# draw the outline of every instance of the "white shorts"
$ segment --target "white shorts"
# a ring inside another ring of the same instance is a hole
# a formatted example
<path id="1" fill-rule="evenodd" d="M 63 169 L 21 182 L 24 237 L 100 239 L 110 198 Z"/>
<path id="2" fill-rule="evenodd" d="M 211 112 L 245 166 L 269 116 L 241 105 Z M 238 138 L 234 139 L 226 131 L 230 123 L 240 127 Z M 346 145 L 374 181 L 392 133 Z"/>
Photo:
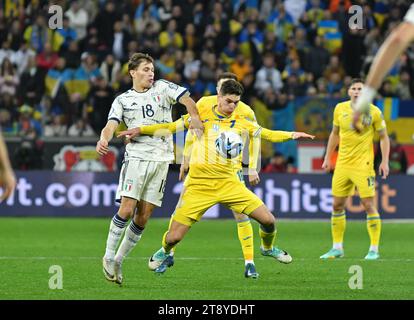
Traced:
<path id="1" fill-rule="evenodd" d="M 135 199 L 139 201 L 144 200 L 157 206 L 161 206 L 164 194 L 166 182 L 169 166 L 169 162 L 146 161 L 140 160 L 128 160 L 123 163 L 120 174 L 118 188 L 116 194 L 116 201 L 119 202 L 123 196 Z"/>

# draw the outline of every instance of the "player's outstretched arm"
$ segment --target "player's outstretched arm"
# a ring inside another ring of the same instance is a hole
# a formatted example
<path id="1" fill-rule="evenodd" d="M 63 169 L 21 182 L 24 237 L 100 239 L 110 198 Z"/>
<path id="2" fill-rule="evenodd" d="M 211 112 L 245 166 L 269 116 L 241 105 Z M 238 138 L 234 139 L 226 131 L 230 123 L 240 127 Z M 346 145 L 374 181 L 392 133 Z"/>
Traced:
<path id="1" fill-rule="evenodd" d="M 315 136 L 302 132 L 294 132 L 282 131 L 270 130 L 262 127 L 261 132 L 261 138 L 270 141 L 274 143 L 281 142 L 283 142 L 291 140 L 302 139 L 302 138 L 307 139 L 313 139 L 316 137 Z"/>
<path id="2" fill-rule="evenodd" d="M 141 135 L 162 136 L 169 135 L 178 131 L 182 131 L 189 126 L 188 120 L 188 116 L 185 116 L 172 123 L 165 123 L 146 126 L 138 127 L 119 132 L 117 136 L 118 138 L 123 137 L 130 139 L 132 139 Z"/>
<path id="3" fill-rule="evenodd" d="M 322 166 L 322 167 L 326 172 L 330 172 L 333 168 L 333 164 L 331 163 L 331 159 L 333 151 L 335 150 L 339 143 L 339 127 L 334 125 L 331 132 L 329 137 L 328 142 L 326 149 L 326 152 Z"/>
<path id="4" fill-rule="evenodd" d="M 113 136 L 115 131 L 118 126 L 118 122 L 113 120 L 109 120 L 106 125 L 102 130 L 101 132 L 100 139 L 97 143 L 96 147 L 96 151 L 101 155 L 105 155 L 109 150 L 109 146 L 108 148 L 109 143 Z"/>
<path id="5" fill-rule="evenodd" d="M 0 202 L 8 198 L 14 189 L 16 185 L 16 181 L 14 173 L 11 166 L 6 146 L 4 142 L 3 137 L 0 132 L 0 185 L 3 189 L 3 193 L 0 198 Z"/>

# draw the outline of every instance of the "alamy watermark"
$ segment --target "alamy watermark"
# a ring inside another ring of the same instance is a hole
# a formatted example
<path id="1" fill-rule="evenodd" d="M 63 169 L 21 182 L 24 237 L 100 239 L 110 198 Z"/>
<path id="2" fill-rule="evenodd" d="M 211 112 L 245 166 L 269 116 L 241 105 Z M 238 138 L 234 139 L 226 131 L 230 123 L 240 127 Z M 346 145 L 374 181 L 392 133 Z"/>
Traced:
<path id="1" fill-rule="evenodd" d="M 352 274 L 348 282 L 348 285 L 351 290 L 359 289 L 359 290 L 363 289 L 363 270 L 361 266 L 357 265 L 351 265 L 348 271 L 349 274 Z"/>
<path id="2" fill-rule="evenodd" d="M 351 16 L 348 22 L 348 25 L 351 30 L 359 30 L 363 29 L 363 9 L 361 6 L 357 5 L 353 5 L 349 7 L 348 12 Z"/>
<path id="3" fill-rule="evenodd" d="M 54 290 L 59 289 L 63 289 L 63 270 L 61 266 L 57 265 L 53 265 L 49 267 L 49 274 L 53 274 L 52 275 L 49 279 L 49 284 L 48 282 L 49 288 L 49 289 Z"/>
<path id="4" fill-rule="evenodd" d="M 53 15 L 49 18 L 48 24 L 49 28 L 53 30 L 59 29 L 63 29 L 63 9 L 61 6 L 57 5 L 51 5 L 48 10 L 48 13 Z"/>

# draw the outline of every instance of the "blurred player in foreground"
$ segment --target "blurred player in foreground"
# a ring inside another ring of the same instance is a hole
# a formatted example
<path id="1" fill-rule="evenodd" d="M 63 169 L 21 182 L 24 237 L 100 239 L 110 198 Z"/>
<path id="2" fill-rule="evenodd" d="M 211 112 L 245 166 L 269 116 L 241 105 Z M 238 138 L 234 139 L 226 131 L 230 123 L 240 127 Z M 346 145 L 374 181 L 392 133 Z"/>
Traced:
<path id="1" fill-rule="evenodd" d="M 361 119 L 361 114 L 367 114 L 370 110 L 370 105 L 375 97 L 376 93 L 384 78 L 401 54 L 411 44 L 414 39 L 414 4 L 412 4 L 406 14 L 402 23 L 394 30 L 391 33 L 380 48 L 371 66 L 362 92 L 356 103 L 352 122 L 355 129 L 358 132 L 362 131 L 360 117 Z"/>

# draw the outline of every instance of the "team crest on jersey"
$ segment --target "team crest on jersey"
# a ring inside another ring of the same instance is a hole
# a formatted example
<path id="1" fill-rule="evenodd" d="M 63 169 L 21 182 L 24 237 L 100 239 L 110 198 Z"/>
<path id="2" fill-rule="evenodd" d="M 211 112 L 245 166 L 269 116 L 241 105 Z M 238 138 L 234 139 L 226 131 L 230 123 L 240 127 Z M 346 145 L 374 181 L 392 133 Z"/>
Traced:
<path id="1" fill-rule="evenodd" d="M 124 191 L 131 191 L 133 183 L 133 180 L 131 179 L 127 179 L 124 185 Z"/>
<path id="2" fill-rule="evenodd" d="M 372 123 L 372 116 L 370 115 L 364 115 L 362 119 L 362 124 L 365 126 L 370 126 Z"/>
<path id="3" fill-rule="evenodd" d="M 213 124 L 212 129 L 213 127 L 213 131 L 218 132 L 220 128 L 218 124 Z"/>
<path id="4" fill-rule="evenodd" d="M 156 103 L 160 103 L 161 101 L 161 95 L 157 93 L 153 94 L 152 93 L 152 98 Z"/>

